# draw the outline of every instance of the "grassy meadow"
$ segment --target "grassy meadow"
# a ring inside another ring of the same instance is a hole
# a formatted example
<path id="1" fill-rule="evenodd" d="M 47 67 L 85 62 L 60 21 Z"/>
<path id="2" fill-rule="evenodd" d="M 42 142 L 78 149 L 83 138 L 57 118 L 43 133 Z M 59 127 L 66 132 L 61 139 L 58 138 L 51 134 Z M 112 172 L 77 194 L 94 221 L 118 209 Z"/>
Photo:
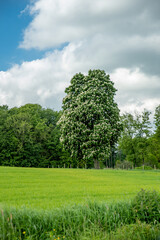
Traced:
<path id="1" fill-rule="evenodd" d="M 139 192 L 141 188 L 149 190 L 155 190 L 160 192 L 160 171 L 126 170 L 115 170 L 107 169 L 102 170 L 70 169 L 47 169 L 4 167 L 0 167 L 0 206 L 15 207 L 25 207 L 33 209 L 49 209 L 81 203 L 82 204 L 88 201 L 105 202 L 115 202 L 123 200 L 130 200 Z"/>
<path id="2" fill-rule="evenodd" d="M 160 171 L 126 170 L 96 170 L 74 169 L 45 169 L 0 167 L 0 239 L 5 240 L 63 240 L 61 239 L 71 240 L 144 240 L 159 239 L 160 235 Z"/>

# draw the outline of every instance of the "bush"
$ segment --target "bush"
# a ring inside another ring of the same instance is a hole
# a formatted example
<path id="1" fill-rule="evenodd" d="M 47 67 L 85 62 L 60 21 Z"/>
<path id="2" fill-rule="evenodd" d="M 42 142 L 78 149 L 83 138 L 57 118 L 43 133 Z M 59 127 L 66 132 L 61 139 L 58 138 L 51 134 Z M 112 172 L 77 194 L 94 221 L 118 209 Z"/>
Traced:
<path id="1" fill-rule="evenodd" d="M 158 238 L 160 235 L 160 225 L 158 225 L 154 226 L 149 224 L 138 222 L 136 224 L 132 224 L 123 226 L 110 234 L 109 235 L 108 239 L 117 240 L 143 240 L 160 239 Z"/>
<path id="2" fill-rule="evenodd" d="M 146 163 L 146 165 L 151 166 L 154 168 L 155 165 L 157 169 L 158 165 L 158 160 L 157 156 L 153 155 L 155 154 L 149 153 L 147 155 L 147 159 L 148 163 Z"/>
<path id="3" fill-rule="evenodd" d="M 134 169 L 139 170 L 152 170 L 154 169 L 150 166 L 148 166 L 144 165 L 144 166 L 137 167 Z"/>
<path id="4" fill-rule="evenodd" d="M 132 169 L 132 163 L 128 161 L 126 161 L 126 160 L 122 162 L 118 160 L 117 160 L 116 164 L 116 168 L 123 169 Z"/>
<path id="5" fill-rule="evenodd" d="M 160 169 L 160 163 L 158 163 L 157 168 Z"/>
<path id="6" fill-rule="evenodd" d="M 151 223 L 156 224 L 158 221 L 160 224 L 160 195 L 155 191 L 148 191 L 141 189 L 141 190 L 136 196 L 133 200 L 131 205 L 133 212 L 133 218 L 136 218 L 140 220 L 140 221 L 144 221 L 147 223 Z"/>

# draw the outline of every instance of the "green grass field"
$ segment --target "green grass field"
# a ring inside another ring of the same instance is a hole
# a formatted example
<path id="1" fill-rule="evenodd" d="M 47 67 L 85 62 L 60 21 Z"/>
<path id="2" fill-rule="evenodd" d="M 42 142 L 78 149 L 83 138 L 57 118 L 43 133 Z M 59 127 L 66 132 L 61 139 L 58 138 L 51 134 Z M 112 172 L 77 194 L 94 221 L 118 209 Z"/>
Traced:
<path id="1" fill-rule="evenodd" d="M 0 205 L 6 207 L 14 206 L 17 207 L 24 206 L 28 208 L 48 209 L 81 203 L 83 203 L 89 200 L 107 202 L 123 200 L 128 200 L 135 196 L 137 192 L 139 192 L 141 188 L 149 190 L 155 190 L 160 192 L 160 171 L 148 171 L 134 170 L 130 171 L 122 170 L 96 170 L 74 169 L 45 169 L 0 167 Z"/>

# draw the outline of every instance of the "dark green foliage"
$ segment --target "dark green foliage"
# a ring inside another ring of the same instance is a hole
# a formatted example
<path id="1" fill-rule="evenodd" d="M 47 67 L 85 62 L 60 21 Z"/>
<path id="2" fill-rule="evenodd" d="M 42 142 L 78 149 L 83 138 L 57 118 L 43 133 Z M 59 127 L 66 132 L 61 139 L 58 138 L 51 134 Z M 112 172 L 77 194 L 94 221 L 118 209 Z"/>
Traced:
<path id="1" fill-rule="evenodd" d="M 155 224 L 159 222 L 160 224 L 160 195 L 155 191 L 147 191 L 142 189 L 137 195 L 132 202 L 133 216 L 133 217 L 138 219 L 147 223 L 151 223 Z"/>
<path id="2" fill-rule="evenodd" d="M 76 129 L 77 138 L 72 136 L 73 144 L 76 149 L 78 155 L 71 158 L 70 148 L 68 148 L 68 152 L 63 149 L 59 139 L 60 139 L 60 130 L 57 123 L 62 115 L 62 112 L 57 112 L 50 109 L 45 109 L 37 104 L 27 104 L 19 108 L 15 107 L 10 109 L 5 105 L 0 107 L 0 165 L 7 166 L 36 167 L 80 167 L 93 168 L 93 162 L 97 163 L 98 156 L 96 153 L 98 150 L 99 157 L 104 150 L 101 146 L 102 133 L 102 136 L 108 139 L 106 132 L 101 131 L 102 123 L 98 125 L 99 131 L 92 139 L 88 140 L 81 139 L 85 133 L 85 139 L 88 139 L 88 133 L 81 129 L 78 123 L 75 127 L 76 119 L 74 122 L 73 132 Z M 118 146 L 113 146 L 111 143 L 109 148 L 110 156 L 104 153 L 99 166 L 116 167 L 124 169 L 131 169 L 133 166 L 142 169 L 144 164 L 144 170 L 151 169 L 160 168 L 160 104 L 155 110 L 154 120 L 155 126 L 155 131 L 151 135 L 149 118 L 150 112 L 145 110 L 140 114 L 133 115 L 128 113 L 124 114 L 121 119 L 121 125 L 119 122 L 119 127 L 123 124 L 123 131 L 119 139 Z M 72 86 L 77 82 L 76 90 L 68 88 L 66 91 L 72 91 L 75 99 L 79 94 L 78 89 L 82 89 L 80 82 L 84 80 L 84 76 L 81 74 L 77 74 L 72 80 Z M 89 142 L 89 148 L 93 147 L 95 151 L 92 151 L 95 155 L 95 157 L 86 153 L 85 156 L 85 160 L 82 156 L 85 151 L 85 141 Z M 66 96 L 64 107 L 68 108 L 71 103 L 69 100 L 70 98 Z M 69 121 L 64 134 L 65 136 L 71 127 L 71 121 Z M 110 113 L 110 106 L 107 105 L 107 114 L 106 118 L 108 118 Z M 85 119 L 86 115 L 79 111 L 77 116 L 79 120 L 80 112 Z M 94 114 L 99 110 L 99 106 L 97 110 L 90 107 Z M 99 145 L 95 144 L 97 138 L 100 140 Z M 113 90 L 113 85 L 110 83 L 110 91 Z M 117 134 L 115 130 L 115 136 L 118 137 L 119 129 Z M 83 102 L 82 94 L 79 100 Z M 95 100 L 100 102 L 100 97 Z M 98 73 L 93 71 L 93 75 Z M 85 97 L 90 97 L 90 95 L 85 95 Z M 103 142 L 102 146 L 107 146 Z M 92 70 L 89 74 L 92 76 Z M 109 82 L 109 76 L 106 76 Z M 118 121 L 118 114 L 117 116 L 116 121 Z M 70 116 L 72 119 L 72 114 Z"/>
<path id="3" fill-rule="evenodd" d="M 117 229 L 116 232 L 111 232 L 113 233 L 109 234 L 108 239 L 117 240 L 156 240 L 156 239 L 158 240 L 160 236 L 160 225 L 158 225 L 154 226 L 149 224 L 143 223 L 142 224 L 139 220 L 136 224 L 132 224 L 123 226 L 122 227 Z"/>
<path id="4" fill-rule="evenodd" d="M 122 121 L 123 127 L 123 131 L 120 138 L 119 139 L 118 151 L 122 153 L 119 157 L 119 159 L 124 161 L 124 158 L 122 160 L 121 158 L 122 155 L 124 155 L 126 160 L 131 162 L 134 166 L 135 167 L 140 167 L 143 165 L 149 166 L 153 168 L 159 168 L 160 166 L 160 129 L 159 125 L 160 119 L 160 107 L 159 105 L 156 109 L 155 114 L 155 133 L 153 134 L 151 133 L 150 128 L 151 128 L 150 124 L 149 115 L 150 117 L 150 112 L 146 110 L 143 111 L 142 114 L 137 114 L 133 115 L 128 113 L 124 114 L 121 119 Z"/>
<path id="5" fill-rule="evenodd" d="M 60 135 L 59 130 L 56 124 L 59 118 L 60 113 L 56 112 L 51 109 L 43 109 L 40 105 L 36 104 L 27 104 L 19 108 L 14 108 L 10 109 L 6 106 L 0 107 L 0 165 L 7 166 L 35 167 L 58 167 L 59 165 L 62 167 L 64 160 L 62 162 L 61 160 L 65 154 L 66 157 L 67 155 L 62 149 L 62 146 L 59 140 Z M 67 162 L 68 159 L 67 156 L 65 160 Z"/>
<path id="6" fill-rule="evenodd" d="M 133 200 L 129 203 L 124 203 L 110 204 L 89 202 L 84 205 L 76 205 L 69 208 L 57 209 L 50 211 L 34 211 L 27 209 L 13 209 L 1 211 L 0 218 L 0 239 L 8 240 L 11 239 L 35 239 L 39 240 L 54 239 L 49 236 L 60 237 L 61 240 L 64 235 L 66 239 L 70 240 L 91 239 L 114 239 L 118 240 L 123 239 L 158 239 L 160 231 L 160 212 L 159 205 L 160 196 L 158 193 L 141 190 Z"/>

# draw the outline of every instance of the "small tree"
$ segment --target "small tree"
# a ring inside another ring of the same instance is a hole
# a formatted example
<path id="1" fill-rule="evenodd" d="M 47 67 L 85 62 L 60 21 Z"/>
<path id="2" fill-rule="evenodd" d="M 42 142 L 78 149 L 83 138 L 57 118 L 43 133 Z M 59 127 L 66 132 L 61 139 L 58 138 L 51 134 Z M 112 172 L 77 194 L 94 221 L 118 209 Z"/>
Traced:
<path id="1" fill-rule="evenodd" d="M 114 98 L 116 90 L 113 83 L 110 78 L 104 71 L 98 70 L 90 70 L 87 76 L 80 73 L 75 75 L 71 80 L 71 84 L 65 91 L 67 95 L 63 100 L 63 112 L 61 117 L 59 121 L 59 125 L 61 126 L 61 140 L 64 146 L 70 153 L 72 158 L 76 160 L 79 166 L 89 165 L 93 162 L 96 169 L 100 167 L 99 163 L 107 157 L 109 156 L 111 148 L 117 140 L 120 133 L 121 127 L 119 116 L 119 110 L 117 105 L 114 101 Z"/>
<path id="2" fill-rule="evenodd" d="M 157 128 L 160 127 L 160 105 L 158 105 L 155 110 L 155 116 L 154 114 L 155 124 Z"/>
<path id="3" fill-rule="evenodd" d="M 159 139 L 160 141 L 160 105 L 158 105 L 155 110 L 154 119 L 156 121 L 154 121 L 156 129 L 155 130 L 156 135 L 157 139 Z"/>

